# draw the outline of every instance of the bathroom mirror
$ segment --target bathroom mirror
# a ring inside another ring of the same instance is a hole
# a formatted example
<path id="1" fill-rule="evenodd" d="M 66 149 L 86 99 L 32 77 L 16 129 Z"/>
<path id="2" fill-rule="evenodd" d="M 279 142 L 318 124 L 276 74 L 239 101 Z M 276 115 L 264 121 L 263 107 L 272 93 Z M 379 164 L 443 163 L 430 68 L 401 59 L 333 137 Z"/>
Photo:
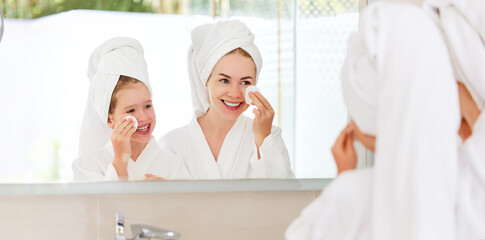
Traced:
<path id="1" fill-rule="evenodd" d="M 89 10 L 78 10 L 64 11 L 39 17 L 20 10 L 5 13 L 3 40 L 0 47 L 1 82 L 5 91 L 0 96 L 0 101 L 10 103 L 3 107 L 5 114 L 0 120 L 0 126 L 4 126 L 6 132 L 0 140 L 0 165 L 0 183 L 34 183 L 70 182 L 72 178 L 71 163 L 77 155 L 79 134 L 87 98 L 89 83 L 86 73 L 89 56 L 93 49 L 106 39 L 117 36 L 126 36 L 138 39 L 144 47 L 153 91 L 157 124 L 154 134 L 157 139 L 170 130 L 184 125 L 190 121 L 193 115 L 186 65 L 186 56 L 190 38 L 190 31 L 194 26 L 221 19 L 239 19 L 247 24 L 255 34 L 257 44 L 263 54 L 263 67 L 258 85 L 276 111 L 273 123 L 283 128 L 283 137 L 289 151 L 293 169 L 298 179 L 332 178 L 337 174 L 330 149 L 336 137 L 347 121 L 347 112 L 341 96 L 339 76 L 341 64 L 346 54 L 346 40 L 349 33 L 357 29 L 359 5 L 362 1 L 344 0 L 313 1 L 309 0 L 273 1 L 237 0 L 197 1 L 152 1 L 160 4 L 142 7 L 130 5 L 121 11 Z M 125 0 L 120 2 L 138 3 L 142 1 Z M 179 2 L 184 6 L 174 7 Z"/>

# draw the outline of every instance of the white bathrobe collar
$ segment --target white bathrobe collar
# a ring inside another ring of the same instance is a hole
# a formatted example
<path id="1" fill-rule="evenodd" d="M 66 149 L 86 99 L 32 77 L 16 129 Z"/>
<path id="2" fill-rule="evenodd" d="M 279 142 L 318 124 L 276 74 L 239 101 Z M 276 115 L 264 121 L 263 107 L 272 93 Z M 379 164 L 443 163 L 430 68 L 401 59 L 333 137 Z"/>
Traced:
<path id="1" fill-rule="evenodd" d="M 245 145 L 241 141 L 245 140 L 248 132 L 246 128 L 248 127 L 245 120 L 246 116 L 240 115 L 226 136 L 220 150 L 217 162 L 215 160 L 207 142 L 204 144 L 199 144 L 194 147 L 199 148 L 198 152 L 204 152 L 205 154 L 199 159 L 196 161 L 203 161 L 208 177 L 214 179 L 229 178 L 235 175 L 234 171 L 241 170 L 236 168 L 238 161 L 242 161 L 240 155 L 241 147 Z M 206 139 L 196 117 L 194 117 L 189 125 L 190 132 L 192 136 L 197 139 Z M 221 173 L 225 173 L 227 175 L 221 175 Z M 245 149 L 248 151 L 253 149 Z"/>
<path id="2" fill-rule="evenodd" d="M 129 162 L 128 171 L 129 180 L 142 180 L 145 178 L 144 173 L 149 172 L 148 168 L 150 164 L 156 157 L 159 152 L 160 147 L 156 141 L 152 135 L 150 140 L 141 153 L 135 162 L 130 156 Z M 114 159 L 114 152 L 112 144 L 113 142 L 109 141 L 105 146 L 105 148 L 112 156 Z"/>

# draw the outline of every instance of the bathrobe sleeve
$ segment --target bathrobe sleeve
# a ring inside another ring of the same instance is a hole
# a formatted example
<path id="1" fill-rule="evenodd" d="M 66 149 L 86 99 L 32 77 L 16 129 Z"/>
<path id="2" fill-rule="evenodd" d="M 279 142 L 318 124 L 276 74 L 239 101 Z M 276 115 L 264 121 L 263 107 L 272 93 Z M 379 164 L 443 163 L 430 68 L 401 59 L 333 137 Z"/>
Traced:
<path id="1" fill-rule="evenodd" d="M 106 159 L 113 159 L 108 154 L 101 151 L 95 151 L 83 154 L 74 161 L 72 166 L 73 172 L 73 176 L 75 181 L 115 181 L 119 179 L 117 172 L 111 162 L 107 162 Z"/>
<path id="2" fill-rule="evenodd" d="M 476 122 L 473 128 L 473 133 L 464 143 L 460 152 L 460 165 L 465 165 L 476 177 L 476 184 L 480 184 L 481 189 L 485 189 L 485 113 L 482 112 Z"/>
<path id="3" fill-rule="evenodd" d="M 259 160 L 257 155 L 258 150 L 255 144 L 254 147 L 254 153 L 251 157 L 250 162 L 251 171 L 250 178 L 293 178 L 295 177 L 291 169 L 291 165 L 289 156 L 287 148 L 281 135 L 282 130 L 278 126 L 273 126 L 272 129 L 271 134 L 266 137 L 260 147 L 260 154 L 261 158 Z"/>
<path id="4" fill-rule="evenodd" d="M 485 185 L 485 113 L 482 112 L 475 124 L 473 129 L 473 133 L 464 143 L 459 152 L 460 156 L 459 161 L 459 172 L 458 193 L 457 198 L 458 202 L 457 207 L 457 218 L 456 239 L 484 239 L 485 237 Z"/>

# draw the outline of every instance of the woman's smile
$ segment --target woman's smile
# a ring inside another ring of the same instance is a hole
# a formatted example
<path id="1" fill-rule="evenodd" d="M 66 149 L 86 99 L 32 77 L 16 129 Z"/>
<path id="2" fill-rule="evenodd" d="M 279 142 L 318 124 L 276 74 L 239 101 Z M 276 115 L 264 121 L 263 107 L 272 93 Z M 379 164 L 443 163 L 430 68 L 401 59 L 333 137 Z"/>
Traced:
<path id="1" fill-rule="evenodd" d="M 227 109 L 231 110 L 235 110 L 239 109 L 239 108 L 242 104 L 244 102 L 233 102 L 225 100 L 221 100 L 224 105 L 225 105 Z"/>

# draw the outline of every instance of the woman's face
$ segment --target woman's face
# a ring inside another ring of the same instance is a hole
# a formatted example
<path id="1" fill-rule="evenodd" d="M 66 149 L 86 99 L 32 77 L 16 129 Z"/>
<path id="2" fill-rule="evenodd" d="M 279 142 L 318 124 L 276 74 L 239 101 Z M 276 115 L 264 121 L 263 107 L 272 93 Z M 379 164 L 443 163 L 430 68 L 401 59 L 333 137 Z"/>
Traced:
<path id="1" fill-rule="evenodd" d="M 256 66 L 252 59 L 237 53 L 232 53 L 221 58 L 215 66 L 208 80 L 207 85 L 208 93 L 210 101 L 210 106 L 209 111 L 214 111 L 221 117 L 228 120 L 235 120 L 250 106 L 245 103 L 245 91 L 248 86 L 255 84 L 256 72 Z"/>
<path id="2" fill-rule="evenodd" d="M 114 106 L 113 113 L 108 115 L 108 126 L 114 129 L 114 125 L 120 121 L 125 116 L 130 115 L 136 118 L 138 122 L 138 128 L 132 136 L 131 141 L 142 143 L 148 143 L 156 124 L 156 118 L 152 104 L 151 95 L 146 85 L 140 82 L 135 83 L 130 83 L 118 91 L 116 95 L 117 99 L 116 106 Z"/>

